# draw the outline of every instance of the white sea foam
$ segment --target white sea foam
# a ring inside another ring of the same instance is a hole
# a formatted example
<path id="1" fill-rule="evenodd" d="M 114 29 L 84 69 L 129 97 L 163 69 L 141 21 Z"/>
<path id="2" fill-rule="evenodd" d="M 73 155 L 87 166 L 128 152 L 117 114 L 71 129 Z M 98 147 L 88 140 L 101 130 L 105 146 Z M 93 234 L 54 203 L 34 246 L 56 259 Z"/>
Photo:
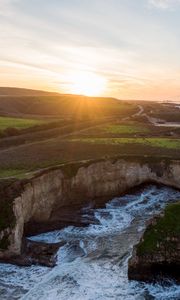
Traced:
<path id="1" fill-rule="evenodd" d="M 127 278 L 127 263 L 131 253 L 133 244 L 137 241 L 138 232 L 143 230 L 146 220 L 155 214 L 160 212 L 167 202 L 175 200 L 180 197 L 180 193 L 170 188 L 164 187 L 157 187 L 152 185 L 136 192 L 114 199 L 108 203 L 105 208 L 95 210 L 94 214 L 99 224 L 82 228 L 70 226 L 62 230 L 39 235 L 31 239 L 42 241 L 53 242 L 63 240 L 67 243 L 58 251 L 58 261 L 57 266 L 52 269 L 35 266 L 29 268 L 23 268 L 7 265 L 1 265 L 0 272 L 0 299 L 45 300 L 107 300 L 111 299 L 120 300 L 145 300 L 149 299 L 164 300 L 176 300 L 180 299 L 180 287 L 173 283 L 169 283 L 165 285 L 155 285 L 133 282 L 129 282 Z"/>

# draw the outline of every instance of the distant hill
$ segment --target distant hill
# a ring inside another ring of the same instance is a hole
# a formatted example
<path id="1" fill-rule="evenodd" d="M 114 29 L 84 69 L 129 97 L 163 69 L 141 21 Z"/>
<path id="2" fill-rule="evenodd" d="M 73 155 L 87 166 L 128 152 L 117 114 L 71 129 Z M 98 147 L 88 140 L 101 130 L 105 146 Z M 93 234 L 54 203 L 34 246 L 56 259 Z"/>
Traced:
<path id="1" fill-rule="evenodd" d="M 41 116 L 58 117 L 63 115 L 70 116 L 75 115 L 79 118 L 84 117 L 98 117 L 106 115 L 112 115 L 121 114 L 122 106 L 125 106 L 127 110 L 134 104 L 131 104 L 126 101 L 121 101 L 113 98 L 99 97 L 88 97 L 80 95 L 61 94 L 35 90 L 15 88 L 0 87 L 0 115 L 11 116 L 23 117 L 34 116 Z M 123 108 L 124 113 L 124 107 Z"/>
<path id="2" fill-rule="evenodd" d="M 50 92 L 39 90 L 27 89 L 23 88 L 9 87 L 0 87 L 0 97 L 3 96 L 41 96 L 56 95 L 60 95 L 57 93 Z"/>

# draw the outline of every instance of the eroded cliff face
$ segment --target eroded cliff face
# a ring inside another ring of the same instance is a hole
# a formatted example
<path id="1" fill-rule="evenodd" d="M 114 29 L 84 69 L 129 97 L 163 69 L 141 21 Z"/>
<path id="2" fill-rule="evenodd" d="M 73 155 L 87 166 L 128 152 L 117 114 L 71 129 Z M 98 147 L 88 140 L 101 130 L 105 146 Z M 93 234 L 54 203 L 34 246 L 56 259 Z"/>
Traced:
<path id="1" fill-rule="evenodd" d="M 11 192 L 11 202 L 13 216 L 12 225 L 7 222 L 7 226 L 0 227 L 0 259 L 4 258 L 19 255 L 22 248 L 22 241 L 25 225 L 29 223 L 28 230 L 30 234 L 32 224 L 32 233 L 38 232 L 38 229 L 41 224 L 46 224 L 46 230 L 58 227 L 60 222 L 69 211 L 70 215 L 77 207 L 81 207 L 93 200 L 96 203 L 104 203 L 109 199 L 126 191 L 130 188 L 134 187 L 146 182 L 154 182 L 172 186 L 180 189 L 180 161 L 157 161 L 153 162 L 139 161 L 127 161 L 123 159 L 118 159 L 114 160 L 103 160 L 94 162 L 90 162 L 82 164 L 73 164 L 53 169 L 43 171 L 28 180 L 18 182 L 19 190 L 15 194 L 14 199 Z M 4 203 L 9 201 L 7 191 L 7 198 Z M 12 184 L 17 186 L 17 182 Z M 0 218 L 4 218 L 2 217 L 0 211 Z M 7 186 L 6 191 L 10 188 Z M 55 223 L 54 227 L 50 226 Z"/>

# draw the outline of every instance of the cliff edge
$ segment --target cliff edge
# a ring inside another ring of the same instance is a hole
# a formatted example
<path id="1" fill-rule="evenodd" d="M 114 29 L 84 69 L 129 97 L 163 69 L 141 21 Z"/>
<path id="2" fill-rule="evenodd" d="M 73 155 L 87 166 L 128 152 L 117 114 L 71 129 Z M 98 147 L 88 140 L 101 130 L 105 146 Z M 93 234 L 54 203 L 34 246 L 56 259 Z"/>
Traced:
<path id="1" fill-rule="evenodd" d="M 55 168 L 43 170 L 27 180 L 18 180 L 2 181 L 0 184 L 0 260 L 7 259 L 22 254 L 23 237 L 29 235 L 61 228 L 68 224 L 74 224 L 82 221 L 78 213 L 81 208 L 88 204 L 99 205 L 106 203 L 110 199 L 123 193 L 130 189 L 143 183 L 152 182 L 168 185 L 176 188 L 180 188 L 180 161 L 175 160 L 155 159 L 146 158 L 135 158 L 127 159 L 115 158 L 106 160 L 90 161 L 59 166 Z"/>

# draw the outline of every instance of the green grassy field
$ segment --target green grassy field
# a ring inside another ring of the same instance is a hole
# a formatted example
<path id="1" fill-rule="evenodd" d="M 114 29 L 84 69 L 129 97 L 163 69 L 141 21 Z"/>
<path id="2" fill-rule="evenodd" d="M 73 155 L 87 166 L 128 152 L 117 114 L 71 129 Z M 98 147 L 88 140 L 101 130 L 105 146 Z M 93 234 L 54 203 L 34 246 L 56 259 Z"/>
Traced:
<path id="1" fill-rule="evenodd" d="M 159 147 L 171 149 L 179 149 L 180 151 L 180 140 L 178 139 L 158 138 L 100 138 L 96 137 L 98 138 L 82 138 L 78 139 L 78 138 L 69 140 L 72 142 L 77 142 L 93 144 L 117 145 L 130 144 L 139 144 L 154 147 Z"/>
<path id="2" fill-rule="evenodd" d="M 24 129 L 27 128 L 31 127 L 45 123 L 45 121 L 36 119 L 28 119 L 18 118 L 4 117 L 0 117 L 0 130 L 3 131 L 8 128 Z"/>
<path id="3" fill-rule="evenodd" d="M 147 128 L 140 126 L 132 124 L 133 125 L 125 125 L 117 124 L 114 124 L 106 126 L 101 130 L 107 133 L 116 134 L 130 134 L 143 133 L 147 133 L 150 131 Z"/>

